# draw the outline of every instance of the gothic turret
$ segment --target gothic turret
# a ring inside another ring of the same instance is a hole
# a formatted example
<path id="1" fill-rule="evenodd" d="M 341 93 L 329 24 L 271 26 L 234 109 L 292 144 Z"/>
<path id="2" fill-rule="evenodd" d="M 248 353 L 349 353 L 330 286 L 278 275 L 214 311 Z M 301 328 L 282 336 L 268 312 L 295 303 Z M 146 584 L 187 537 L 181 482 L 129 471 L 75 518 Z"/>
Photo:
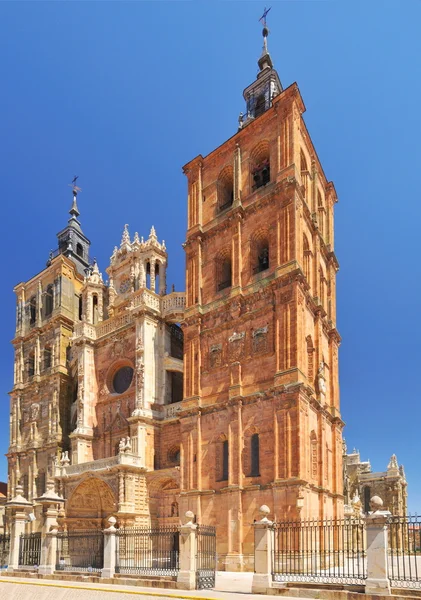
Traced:
<path id="1" fill-rule="evenodd" d="M 55 252 L 51 252 L 49 261 L 59 254 L 63 254 L 72 260 L 75 264 L 79 273 L 85 274 L 90 265 L 89 256 L 90 240 L 83 234 L 80 222 L 78 218 L 80 214 L 77 204 L 77 196 L 79 189 L 74 183 L 72 188 L 73 196 L 73 201 L 69 213 L 71 217 L 66 228 L 60 231 L 57 235 L 59 246 Z"/>

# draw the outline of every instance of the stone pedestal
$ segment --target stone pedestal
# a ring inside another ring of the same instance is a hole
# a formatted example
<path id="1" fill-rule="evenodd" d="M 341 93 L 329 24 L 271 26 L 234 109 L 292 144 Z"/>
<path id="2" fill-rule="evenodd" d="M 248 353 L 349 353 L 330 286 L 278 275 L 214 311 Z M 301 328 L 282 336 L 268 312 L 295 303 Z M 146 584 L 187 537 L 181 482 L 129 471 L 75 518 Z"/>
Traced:
<path id="1" fill-rule="evenodd" d="M 40 574 L 49 575 L 54 573 L 56 565 L 57 541 L 57 533 L 58 527 L 57 518 L 59 510 L 64 504 L 64 500 L 54 491 L 54 480 L 47 480 L 47 491 L 41 496 L 36 498 L 36 502 L 42 505 L 43 515 L 41 554 L 40 563 L 38 571 Z"/>
<path id="2" fill-rule="evenodd" d="M 271 510 L 264 504 L 260 509 L 261 520 L 254 523 L 254 537 L 255 541 L 254 550 L 254 555 L 255 571 L 253 575 L 252 586 L 252 593 L 266 594 L 268 589 L 272 586 L 272 562 L 273 540 L 273 531 L 272 527 L 273 523 L 267 517 Z"/>
<path id="3" fill-rule="evenodd" d="M 102 577 L 107 578 L 111 578 L 115 575 L 116 559 L 116 527 L 115 529 L 116 518 L 111 516 L 108 520 L 109 525 L 110 523 L 110 527 L 104 530 L 104 566 L 102 570 Z"/>
<path id="4" fill-rule="evenodd" d="M 32 509 L 32 504 L 22 496 L 23 490 L 22 486 L 18 485 L 16 488 L 16 496 L 9 502 L 7 502 L 5 506 L 12 510 L 11 521 L 10 548 L 8 567 L 7 571 L 12 572 L 19 568 L 19 559 L 20 537 L 25 531 L 25 524 L 28 518 L 28 514 Z"/>
<path id="5" fill-rule="evenodd" d="M 180 541 L 179 570 L 177 577 L 177 588 L 180 589 L 192 590 L 196 588 L 196 539 L 197 525 L 193 523 L 194 513 L 188 510 L 185 514 L 187 521 L 180 529 Z"/>
<path id="6" fill-rule="evenodd" d="M 366 517 L 367 553 L 367 577 L 365 589 L 366 594 L 391 595 L 390 583 L 388 573 L 388 557 L 387 553 L 388 547 L 388 542 L 387 519 L 391 513 L 387 511 L 375 510 Z M 383 502 L 375 497 L 371 501 L 370 506 L 373 508 L 378 508 L 382 506 Z"/>

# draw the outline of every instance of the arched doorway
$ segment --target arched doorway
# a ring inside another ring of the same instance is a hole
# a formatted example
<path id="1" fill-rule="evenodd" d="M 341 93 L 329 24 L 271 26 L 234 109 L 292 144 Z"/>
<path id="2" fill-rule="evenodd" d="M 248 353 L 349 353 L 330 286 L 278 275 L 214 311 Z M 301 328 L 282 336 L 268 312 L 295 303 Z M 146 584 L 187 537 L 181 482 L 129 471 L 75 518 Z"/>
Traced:
<path id="1" fill-rule="evenodd" d="M 72 493 L 68 500 L 66 508 L 66 520 L 68 529 L 90 529 L 107 527 L 107 519 L 112 515 L 116 513 L 118 508 L 114 494 L 109 485 L 102 480 L 96 477 L 89 477 L 80 483 Z"/>

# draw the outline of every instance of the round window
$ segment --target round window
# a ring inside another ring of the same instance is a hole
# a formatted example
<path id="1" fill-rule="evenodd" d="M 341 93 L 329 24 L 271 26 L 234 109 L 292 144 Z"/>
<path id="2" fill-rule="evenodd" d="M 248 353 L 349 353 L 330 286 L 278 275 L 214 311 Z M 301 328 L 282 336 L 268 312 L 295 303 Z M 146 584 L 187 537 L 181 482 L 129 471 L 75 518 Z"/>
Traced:
<path id="1" fill-rule="evenodd" d="M 120 394 L 125 392 L 130 386 L 132 381 L 133 375 L 133 368 L 129 366 L 124 366 L 118 370 L 115 374 L 113 378 L 113 387 L 115 392 Z"/>

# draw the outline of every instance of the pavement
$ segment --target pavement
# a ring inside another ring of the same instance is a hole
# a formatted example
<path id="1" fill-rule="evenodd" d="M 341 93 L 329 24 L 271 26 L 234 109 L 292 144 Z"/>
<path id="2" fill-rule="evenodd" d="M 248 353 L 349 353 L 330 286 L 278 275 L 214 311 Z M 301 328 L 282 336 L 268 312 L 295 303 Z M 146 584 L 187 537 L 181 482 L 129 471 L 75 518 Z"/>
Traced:
<path id="1" fill-rule="evenodd" d="M 133 586 L 94 583 L 42 580 L 0 576 L 0 600 L 94 600 L 99 597 L 108 600 L 134 600 L 135 595 L 141 600 L 177 599 L 188 600 L 244 600 L 269 599 L 273 600 L 273 596 L 251 594 L 252 573 L 218 572 L 216 578 L 216 585 L 214 590 L 179 590 Z"/>

